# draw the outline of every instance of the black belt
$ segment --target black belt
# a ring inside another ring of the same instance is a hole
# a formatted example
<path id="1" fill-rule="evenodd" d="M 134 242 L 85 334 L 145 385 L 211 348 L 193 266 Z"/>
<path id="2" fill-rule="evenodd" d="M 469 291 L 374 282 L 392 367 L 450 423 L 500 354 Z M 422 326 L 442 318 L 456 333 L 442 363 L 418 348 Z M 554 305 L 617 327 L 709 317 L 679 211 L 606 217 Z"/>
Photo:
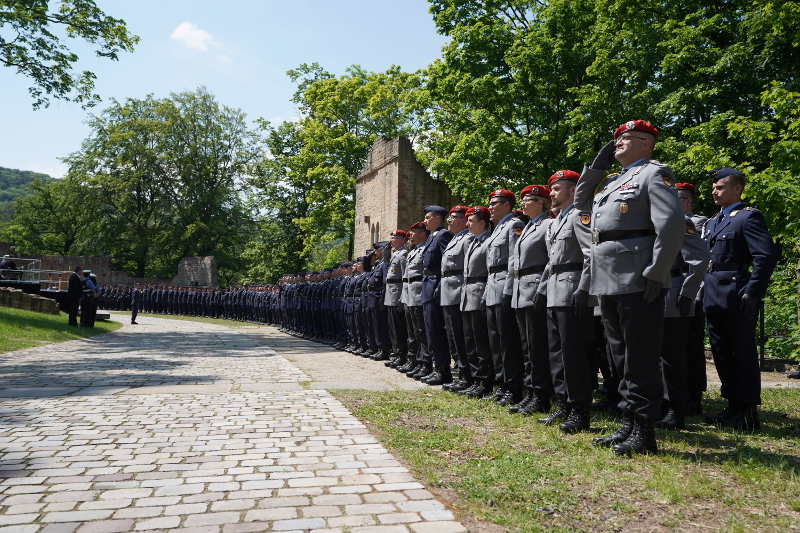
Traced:
<path id="1" fill-rule="evenodd" d="M 418 282 L 423 280 L 423 276 L 416 276 L 414 277 L 408 278 L 408 283 L 413 283 Z"/>
<path id="2" fill-rule="evenodd" d="M 565 264 L 553 265 L 550 270 L 554 273 L 560 273 L 572 271 L 581 271 L 583 268 L 583 263 L 567 263 Z"/>
<path id="3" fill-rule="evenodd" d="M 463 269 L 459 270 L 455 269 L 457 270 L 450 270 L 442 272 L 441 277 L 450 277 L 458 275 L 463 274 Z"/>
<path id="4" fill-rule="evenodd" d="M 746 270 L 746 267 L 738 265 L 732 264 L 715 264 L 709 261 L 708 270 L 709 272 L 720 271 L 738 271 L 742 270 L 742 271 Z"/>
<path id="5" fill-rule="evenodd" d="M 613 230 L 601 232 L 592 231 L 592 242 L 595 244 L 599 244 L 608 241 L 615 241 L 638 237 L 655 236 L 655 232 L 652 230 Z"/>
<path id="6" fill-rule="evenodd" d="M 504 264 L 495 266 L 489 268 L 489 272 L 490 274 L 495 273 L 506 271 L 508 267 L 508 264 Z"/>
<path id="7" fill-rule="evenodd" d="M 386 282 L 388 284 L 401 284 L 403 283 L 403 279 L 401 278 L 397 278 L 399 279 L 387 279 Z"/>
<path id="8" fill-rule="evenodd" d="M 441 277 L 440 273 L 431 271 L 424 271 L 424 276 L 427 277 L 433 277 L 437 278 Z"/>
<path id="9" fill-rule="evenodd" d="M 535 273 L 540 273 L 544 271 L 545 265 L 537 265 L 539 266 L 534 266 L 526 268 L 514 270 L 514 276 L 517 278 L 523 277 L 523 276 Z"/>
<path id="10" fill-rule="evenodd" d="M 473 277 L 467 277 L 466 276 L 465 281 L 468 285 L 470 283 L 485 282 L 488 280 L 488 276 L 477 276 Z"/>

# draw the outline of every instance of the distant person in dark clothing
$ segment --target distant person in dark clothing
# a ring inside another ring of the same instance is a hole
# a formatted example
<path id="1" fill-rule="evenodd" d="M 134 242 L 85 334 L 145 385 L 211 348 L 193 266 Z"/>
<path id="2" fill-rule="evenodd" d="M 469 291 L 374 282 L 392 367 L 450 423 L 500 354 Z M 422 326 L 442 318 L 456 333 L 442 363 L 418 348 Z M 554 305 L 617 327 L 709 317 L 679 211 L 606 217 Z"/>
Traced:
<path id="1" fill-rule="evenodd" d="M 131 324 L 137 324 L 136 319 L 138 315 L 139 310 L 139 306 L 141 305 L 142 296 L 142 292 L 139 287 L 135 287 L 131 294 Z"/>
<path id="2" fill-rule="evenodd" d="M 79 274 L 82 270 L 82 266 L 76 266 L 69 278 L 66 305 L 69 318 L 69 325 L 74 326 L 78 326 L 77 318 L 79 303 L 83 293 L 83 283 L 80 275 Z"/>
<path id="3" fill-rule="evenodd" d="M 83 270 L 83 294 L 81 302 L 81 311 L 80 326 L 93 328 L 95 320 L 97 308 L 97 296 L 98 288 L 91 276 L 91 270 Z"/>
<path id="4" fill-rule="evenodd" d="M 11 280 L 16 278 L 16 272 L 17 266 L 7 253 L 0 261 L 0 279 Z"/>

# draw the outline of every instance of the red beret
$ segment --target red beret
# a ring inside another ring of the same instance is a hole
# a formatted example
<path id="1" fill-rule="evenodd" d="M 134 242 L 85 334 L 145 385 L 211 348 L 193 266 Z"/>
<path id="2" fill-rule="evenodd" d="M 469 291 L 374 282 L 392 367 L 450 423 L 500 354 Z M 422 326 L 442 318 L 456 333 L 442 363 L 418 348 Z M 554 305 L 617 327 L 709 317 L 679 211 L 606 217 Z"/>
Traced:
<path id="1" fill-rule="evenodd" d="M 490 200 L 495 197 L 506 197 L 509 201 L 513 202 L 515 198 L 514 193 L 508 190 L 498 189 L 499 190 L 494 190 L 489 193 L 488 199 Z"/>
<path id="2" fill-rule="evenodd" d="M 550 176 L 547 183 L 549 187 L 551 185 L 556 181 L 565 180 L 577 182 L 581 176 L 578 173 L 570 170 L 559 170 Z"/>
<path id="3" fill-rule="evenodd" d="M 549 187 L 542 185 L 529 185 L 520 190 L 519 195 L 520 199 L 524 198 L 527 195 L 531 195 L 538 196 L 544 198 L 549 198 L 550 192 Z"/>
<path id="4" fill-rule="evenodd" d="M 676 183 L 675 186 L 677 190 L 687 190 L 691 192 L 691 193 L 695 195 L 697 194 L 696 189 L 694 185 L 690 183 Z"/>
<path id="5" fill-rule="evenodd" d="M 466 211 L 470 209 L 469 208 L 468 206 L 460 205 L 456 205 L 449 210 L 450 215 L 451 214 L 455 212 L 462 213 L 466 213 Z"/>
<path id="6" fill-rule="evenodd" d="M 427 231 L 427 229 L 426 225 L 424 221 L 420 221 L 411 225 L 409 229 L 411 232 L 411 230 L 422 229 Z"/>
<path id="7" fill-rule="evenodd" d="M 641 131 L 652 135 L 657 138 L 659 134 L 658 130 L 654 125 L 647 121 L 641 120 L 631 120 L 620 125 L 615 131 L 612 138 L 616 139 L 625 132 L 632 131 Z"/>
<path id="8" fill-rule="evenodd" d="M 389 234 L 393 237 L 398 237 L 407 238 L 408 236 L 407 232 L 401 229 L 397 229 L 393 231 Z"/>
<path id="9" fill-rule="evenodd" d="M 475 214 L 482 214 L 486 216 L 490 216 L 490 213 L 487 207 L 483 206 L 474 206 L 476 207 L 469 208 L 466 213 L 466 216 L 471 216 Z"/>

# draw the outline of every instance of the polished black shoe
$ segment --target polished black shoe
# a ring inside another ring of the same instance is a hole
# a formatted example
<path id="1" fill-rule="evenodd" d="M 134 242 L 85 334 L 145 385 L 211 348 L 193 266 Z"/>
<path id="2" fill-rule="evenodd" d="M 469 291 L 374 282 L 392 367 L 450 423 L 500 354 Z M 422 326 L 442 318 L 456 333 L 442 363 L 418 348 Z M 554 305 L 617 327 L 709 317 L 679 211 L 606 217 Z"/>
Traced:
<path id="1" fill-rule="evenodd" d="M 506 391 L 502 397 L 496 402 L 501 407 L 513 405 L 516 401 L 516 395 L 511 391 Z"/>
<path id="2" fill-rule="evenodd" d="M 409 369 L 404 372 L 408 377 L 411 377 L 417 373 L 422 367 L 421 365 L 414 363 Z"/>
<path id="3" fill-rule="evenodd" d="M 635 453 L 644 454 L 657 453 L 657 444 L 655 438 L 655 432 L 652 422 L 637 419 L 634 422 L 634 426 L 628 438 L 623 441 L 613 445 L 612 448 L 613 453 L 617 455 L 631 455 Z"/>
<path id="4" fill-rule="evenodd" d="M 481 399 L 488 398 L 492 397 L 492 387 L 481 384 L 479 384 L 467 394 L 467 398 Z"/>
<path id="5" fill-rule="evenodd" d="M 505 395 L 506 391 L 505 389 L 501 387 L 497 387 L 494 392 L 492 396 L 492 401 L 496 402 L 500 401 L 503 397 Z"/>
<path id="6" fill-rule="evenodd" d="M 684 429 L 685 425 L 684 417 L 678 414 L 675 410 L 670 408 L 660 420 L 656 422 L 655 427 L 663 429 L 673 430 Z"/>
<path id="7" fill-rule="evenodd" d="M 376 361 L 385 361 L 389 360 L 389 356 L 388 352 L 379 352 L 373 357 L 371 358 Z"/>
<path id="8" fill-rule="evenodd" d="M 459 390 L 453 391 L 459 394 L 467 396 L 477 389 L 481 387 L 480 383 L 475 382 L 473 383 L 472 383 L 466 388 Z"/>
<path id="9" fill-rule="evenodd" d="M 433 370 L 429 367 L 423 365 L 420 368 L 416 373 L 411 376 L 412 378 L 417 380 L 421 380 L 426 377 L 433 373 Z"/>
<path id="10" fill-rule="evenodd" d="M 449 383 L 442 386 L 442 389 L 450 392 L 454 392 L 453 388 L 455 387 L 462 386 L 465 382 L 459 378 Z"/>
<path id="11" fill-rule="evenodd" d="M 567 418 L 570 412 L 569 408 L 566 404 L 558 403 L 555 410 L 548 415 L 544 417 L 537 419 L 538 422 L 546 425 L 550 425 L 560 420 L 563 420 Z"/>
<path id="12" fill-rule="evenodd" d="M 407 363 L 397 369 L 400 372 L 406 374 L 415 368 L 417 365 L 416 361 L 412 359 L 412 360 L 407 361 Z"/>
<path id="13" fill-rule="evenodd" d="M 527 415 L 531 415 L 535 413 L 546 413 L 550 411 L 550 400 L 544 400 L 534 396 L 534 397 L 523 409 L 519 411 L 519 414 Z"/>
<path id="14" fill-rule="evenodd" d="M 732 429 L 738 431 L 745 431 L 747 432 L 757 430 L 761 428 L 758 411 L 756 407 L 750 407 L 737 410 L 721 422 L 717 424 L 719 428 Z"/>
<path id="15" fill-rule="evenodd" d="M 584 431 L 589 430 L 590 426 L 590 416 L 589 411 L 586 407 L 577 405 L 570 408 L 570 413 L 564 422 L 559 427 L 563 433 L 572 434 Z"/>
<path id="16" fill-rule="evenodd" d="M 626 412 L 623 416 L 621 425 L 614 433 L 592 439 L 592 444 L 595 446 L 608 447 L 623 442 L 629 437 L 633 430 L 634 426 L 634 416 Z"/>
<path id="17" fill-rule="evenodd" d="M 432 374 L 430 378 L 423 381 L 426 384 L 433 386 L 438 385 L 442 385 L 447 384 L 452 382 L 452 376 L 449 374 L 443 374 L 437 371 Z"/>
<path id="18" fill-rule="evenodd" d="M 534 396 L 529 392 L 525 394 L 525 395 L 521 401 L 510 406 L 508 410 L 509 413 L 517 413 L 521 411 L 526 405 L 534 399 Z"/>
<path id="19" fill-rule="evenodd" d="M 465 380 L 460 380 L 459 382 L 455 382 L 450 384 L 448 389 L 452 392 L 461 392 L 470 388 L 473 386 L 473 382 Z"/>
<path id="20" fill-rule="evenodd" d="M 399 362 L 399 358 L 395 357 L 393 357 L 384 362 L 384 366 L 391 368 L 396 368 L 397 367 Z"/>

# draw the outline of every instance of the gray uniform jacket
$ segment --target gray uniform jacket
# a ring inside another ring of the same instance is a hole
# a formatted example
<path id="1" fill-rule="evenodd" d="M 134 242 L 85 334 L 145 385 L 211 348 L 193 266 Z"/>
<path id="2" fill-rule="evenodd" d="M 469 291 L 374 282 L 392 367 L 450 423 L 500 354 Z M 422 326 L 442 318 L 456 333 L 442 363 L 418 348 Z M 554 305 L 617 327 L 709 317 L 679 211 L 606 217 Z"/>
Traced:
<path id="1" fill-rule="evenodd" d="M 705 225 L 708 220 L 708 217 L 701 215 L 691 213 L 687 215 L 691 220 L 695 227 L 697 234 L 701 236 L 701 239 L 704 234 Z"/>
<path id="2" fill-rule="evenodd" d="M 422 305 L 422 289 L 423 285 L 422 281 L 423 273 L 422 253 L 424 248 L 424 243 L 421 243 L 410 250 L 407 255 L 407 262 L 404 274 L 404 280 L 403 289 L 405 292 L 405 299 L 404 303 L 408 306 L 413 307 Z"/>
<path id="3" fill-rule="evenodd" d="M 512 213 L 506 216 L 495 228 L 485 242 L 488 273 L 488 278 L 484 294 L 485 305 L 490 306 L 502 304 L 504 295 L 511 296 L 513 280 L 508 274 L 513 265 L 509 263 L 512 249 L 524 227 L 524 223 Z"/>
<path id="4" fill-rule="evenodd" d="M 461 300 L 461 295 L 464 279 L 463 275 L 465 254 L 470 235 L 469 230 L 465 229 L 455 235 L 449 242 L 442 255 L 441 264 L 440 305 L 444 306 L 459 305 Z"/>
<path id="5" fill-rule="evenodd" d="M 465 283 L 461 296 L 461 311 L 478 311 L 484 309 L 484 302 L 483 298 L 488 274 L 485 242 L 491 234 L 487 231 L 477 235 L 470 235 L 465 247 L 464 273 Z"/>
<path id="6" fill-rule="evenodd" d="M 589 264 L 590 232 L 586 231 L 588 219 L 573 206 L 565 216 L 554 218 L 547 228 L 545 236 L 549 259 L 540 283 L 538 292 L 547 294 L 547 307 L 567 307 L 573 305 L 573 295 L 576 290 L 580 289 L 588 292 L 591 278 Z"/>
<path id="7" fill-rule="evenodd" d="M 534 297 L 536 293 L 545 267 L 548 261 L 548 254 L 546 242 L 546 235 L 547 229 L 553 219 L 546 216 L 536 222 L 532 220 L 527 224 L 512 250 L 514 269 L 511 273 L 513 277 L 512 300 L 512 308 L 522 308 L 532 306 Z"/>
<path id="8" fill-rule="evenodd" d="M 676 318 L 681 316 L 677 305 L 679 298 L 684 297 L 694 301 L 699 292 L 707 267 L 710 254 L 707 243 L 700 236 L 690 217 L 686 215 L 686 227 L 682 247 L 671 269 L 671 284 L 665 300 L 665 318 Z M 693 316 L 695 308 L 693 304 L 689 316 Z"/>
<path id="9" fill-rule="evenodd" d="M 618 175 L 607 180 L 592 197 L 593 192 L 603 178 L 603 172 L 585 166 L 576 191 L 575 204 L 579 211 L 591 211 L 591 226 L 592 234 L 590 295 L 613 295 L 640 292 L 644 290 L 646 278 L 660 283 L 665 287 L 670 286 L 670 270 L 682 244 L 685 227 L 685 219 L 672 183 L 672 172 L 669 167 L 653 160 L 643 160 Z"/>
<path id="10" fill-rule="evenodd" d="M 404 247 L 392 251 L 390 262 L 387 267 L 384 305 L 391 307 L 395 307 L 402 304 L 403 282 L 403 275 L 406 265 L 406 257 L 408 253 L 407 249 Z"/>

